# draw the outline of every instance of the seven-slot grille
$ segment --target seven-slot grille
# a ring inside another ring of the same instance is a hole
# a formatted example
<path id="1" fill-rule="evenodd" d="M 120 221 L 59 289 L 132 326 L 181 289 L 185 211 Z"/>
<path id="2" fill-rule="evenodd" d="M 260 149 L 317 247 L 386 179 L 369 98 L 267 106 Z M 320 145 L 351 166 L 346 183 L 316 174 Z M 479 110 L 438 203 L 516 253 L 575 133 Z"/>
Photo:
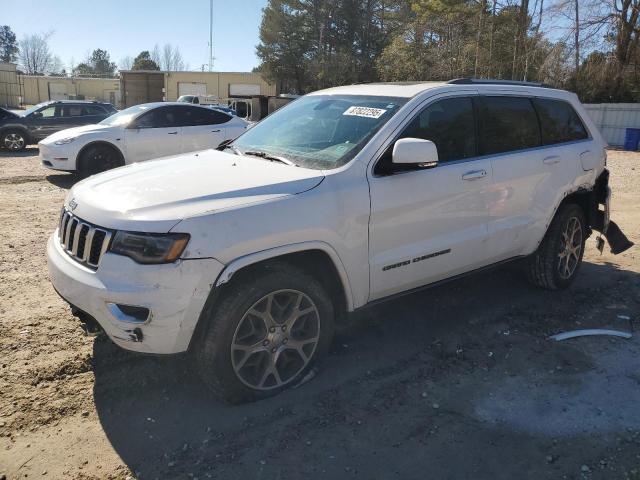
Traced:
<path id="1" fill-rule="evenodd" d="M 92 269 L 97 269 L 101 259 L 109 245 L 112 234 L 112 231 L 84 222 L 63 207 L 58 231 L 60 243 L 67 254 L 68 254 L 75 260 Z"/>

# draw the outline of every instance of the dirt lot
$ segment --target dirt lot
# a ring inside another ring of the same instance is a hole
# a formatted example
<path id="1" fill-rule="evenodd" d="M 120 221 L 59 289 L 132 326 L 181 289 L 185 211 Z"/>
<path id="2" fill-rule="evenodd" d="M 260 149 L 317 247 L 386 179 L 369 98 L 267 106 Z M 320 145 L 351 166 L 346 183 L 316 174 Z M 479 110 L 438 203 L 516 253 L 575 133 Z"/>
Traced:
<path id="1" fill-rule="evenodd" d="M 51 174 L 40 167 L 34 149 L 20 156 L 0 156 L 0 478 L 142 479 L 165 478 L 360 478 L 364 479 L 551 478 L 640 478 L 640 334 L 628 340 L 601 337 L 581 338 L 555 344 L 546 336 L 566 329 L 607 326 L 625 330 L 640 326 L 640 247 L 619 256 L 599 255 L 591 237 L 580 278 L 568 292 L 543 292 L 527 285 L 515 265 L 476 276 L 364 311 L 349 331 L 336 338 L 332 352 L 313 381 L 276 398 L 244 406 L 226 406 L 215 401 L 190 374 L 188 359 L 149 357 L 122 352 L 105 338 L 87 338 L 48 282 L 45 259 L 45 240 L 55 227 L 61 203 L 73 179 L 67 174 Z M 633 241 L 640 244 L 640 154 L 609 152 L 614 192 L 613 217 Z"/>

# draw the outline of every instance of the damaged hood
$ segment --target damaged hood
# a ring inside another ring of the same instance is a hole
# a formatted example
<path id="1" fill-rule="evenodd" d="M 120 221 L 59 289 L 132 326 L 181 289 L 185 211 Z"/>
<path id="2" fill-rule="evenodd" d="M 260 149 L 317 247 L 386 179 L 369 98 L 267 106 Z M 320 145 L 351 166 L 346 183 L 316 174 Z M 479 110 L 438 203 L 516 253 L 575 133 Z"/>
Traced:
<path id="1" fill-rule="evenodd" d="M 276 163 L 257 158 L 230 154 L 214 150 L 206 150 L 126 166 L 93 176 L 75 185 L 68 195 L 65 205 L 75 206 L 73 213 L 86 221 L 108 228 L 133 230 L 137 228 L 151 232 L 166 232 L 179 221 L 189 217 L 294 195 L 314 188 L 324 179 L 324 173 L 320 171 Z"/>

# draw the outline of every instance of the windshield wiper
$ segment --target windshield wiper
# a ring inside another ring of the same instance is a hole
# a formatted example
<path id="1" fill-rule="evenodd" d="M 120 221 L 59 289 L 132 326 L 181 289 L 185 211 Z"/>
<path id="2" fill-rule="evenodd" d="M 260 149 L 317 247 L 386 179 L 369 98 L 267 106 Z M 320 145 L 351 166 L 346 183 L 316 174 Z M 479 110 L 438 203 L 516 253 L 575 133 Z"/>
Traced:
<path id="1" fill-rule="evenodd" d="M 246 155 L 256 156 L 270 161 L 276 161 L 288 165 L 297 166 L 297 164 L 286 158 L 279 156 L 274 155 L 261 151 L 245 151 L 241 154 Z"/>

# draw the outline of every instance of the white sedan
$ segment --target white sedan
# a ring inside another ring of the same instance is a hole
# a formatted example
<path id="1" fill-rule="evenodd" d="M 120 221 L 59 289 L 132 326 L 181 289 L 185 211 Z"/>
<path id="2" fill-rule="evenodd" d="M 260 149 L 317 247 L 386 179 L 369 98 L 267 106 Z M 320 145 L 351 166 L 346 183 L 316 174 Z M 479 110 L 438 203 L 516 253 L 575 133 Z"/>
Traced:
<path id="1" fill-rule="evenodd" d="M 63 130 L 52 135 L 39 142 L 39 154 L 43 166 L 56 170 L 76 171 L 83 175 L 90 175 L 127 164 L 193 151 L 215 148 L 223 141 L 236 138 L 248 128 L 249 124 L 243 119 L 207 107 L 174 102 L 161 102 L 136 105 L 121 111 L 96 124 Z"/>

